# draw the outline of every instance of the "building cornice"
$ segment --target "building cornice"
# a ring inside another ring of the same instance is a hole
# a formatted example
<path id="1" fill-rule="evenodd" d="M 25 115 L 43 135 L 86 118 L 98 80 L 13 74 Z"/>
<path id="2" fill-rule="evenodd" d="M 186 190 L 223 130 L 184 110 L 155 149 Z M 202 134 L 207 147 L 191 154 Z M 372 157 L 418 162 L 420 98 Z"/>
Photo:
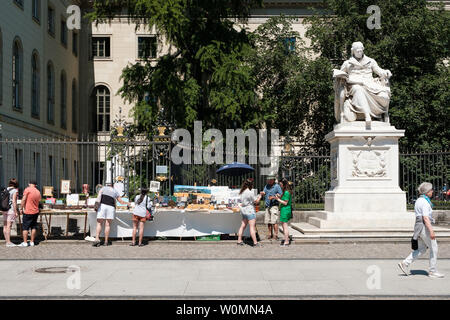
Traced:
<path id="1" fill-rule="evenodd" d="M 48 127 L 44 127 L 27 122 L 10 116 L 8 115 L 0 114 L 0 122 L 11 125 L 17 128 L 21 128 L 40 134 L 46 136 L 53 135 L 55 136 L 51 138 L 66 138 L 75 139 L 77 135 L 72 133 L 66 134 L 58 132 L 53 130 Z M 4 126 L 3 129 L 4 131 Z"/>

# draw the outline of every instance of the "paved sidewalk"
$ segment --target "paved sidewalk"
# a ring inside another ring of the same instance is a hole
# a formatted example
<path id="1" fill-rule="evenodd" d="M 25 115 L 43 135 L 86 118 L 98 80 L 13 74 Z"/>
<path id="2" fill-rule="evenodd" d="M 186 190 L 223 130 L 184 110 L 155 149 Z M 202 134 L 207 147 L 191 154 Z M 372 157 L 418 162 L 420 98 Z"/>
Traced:
<path id="1" fill-rule="evenodd" d="M 430 279 L 426 274 L 427 262 L 422 260 L 413 265 L 412 276 L 403 276 L 397 266 L 398 260 L 367 260 L 189 260 L 74 260 L 68 261 L 22 260 L 0 261 L 0 297 L 6 298 L 43 297 L 100 298 L 116 297 L 121 298 L 165 298 L 172 299 L 183 298 L 266 298 L 339 297 L 343 298 L 364 296 L 387 297 L 419 297 L 424 296 L 433 297 L 450 298 L 450 259 L 439 260 L 439 269 L 448 275 L 443 279 Z M 35 269 L 51 267 L 68 267 L 70 265 L 80 269 L 79 273 L 37 273 Z M 76 279 L 80 280 L 78 289 Z"/>

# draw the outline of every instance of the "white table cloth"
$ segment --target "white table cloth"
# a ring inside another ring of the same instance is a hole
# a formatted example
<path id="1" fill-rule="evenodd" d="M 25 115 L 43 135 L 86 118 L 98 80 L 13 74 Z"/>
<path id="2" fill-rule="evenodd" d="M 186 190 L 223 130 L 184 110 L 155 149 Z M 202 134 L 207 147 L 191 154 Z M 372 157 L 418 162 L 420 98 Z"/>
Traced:
<path id="1" fill-rule="evenodd" d="M 195 211 L 186 211 L 174 209 L 170 210 L 158 210 L 154 217 L 154 221 L 145 223 L 144 236 L 169 237 L 188 237 L 223 234 L 233 234 L 238 232 L 242 219 L 241 214 L 228 211 L 211 211 L 210 213 Z M 111 225 L 110 238 L 123 237 L 131 237 L 133 228 L 132 215 L 132 211 L 127 211 L 117 210 L 115 217 Z M 95 236 L 96 228 L 96 212 L 90 211 L 88 216 L 91 236 Z M 249 236 L 249 227 L 244 231 L 244 236 Z M 104 235 L 104 227 L 101 234 Z"/>

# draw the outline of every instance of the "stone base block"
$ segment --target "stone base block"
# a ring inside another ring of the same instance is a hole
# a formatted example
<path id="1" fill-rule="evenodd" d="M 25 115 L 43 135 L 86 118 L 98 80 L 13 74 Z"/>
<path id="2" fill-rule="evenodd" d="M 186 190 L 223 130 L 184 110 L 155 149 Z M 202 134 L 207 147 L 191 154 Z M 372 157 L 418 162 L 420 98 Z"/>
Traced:
<path id="1" fill-rule="evenodd" d="M 388 212 L 384 213 L 376 212 L 351 212 L 341 213 L 324 211 L 321 215 L 321 217 L 310 217 L 308 221 L 311 225 L 315 226 L 321 229 L 352 229 L 350 230 L 386 229 L 399 228 L 413 230 L 415 219 L 414 213 L 405 212 Z"/>
<path id="2" fill-rule="evenodd" d="M 406 206 L 406 193 L 399 188 L 366 188 L 368 187 L 359 189 L 351 188 L 347 189 L 341 188 L 331 191 L 325 192 L 325 211 L 337 213 L 366 212 L 371 212 L 375 214 L 382 214 L 386 212 L 400 212 L 405 213 L 407 209 Z"/>

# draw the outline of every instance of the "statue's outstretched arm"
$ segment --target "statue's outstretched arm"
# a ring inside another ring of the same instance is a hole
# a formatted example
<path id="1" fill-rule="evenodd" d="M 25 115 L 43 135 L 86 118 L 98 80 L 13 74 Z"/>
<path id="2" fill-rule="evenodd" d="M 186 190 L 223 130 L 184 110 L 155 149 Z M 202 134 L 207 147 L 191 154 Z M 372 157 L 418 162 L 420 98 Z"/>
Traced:
<path id="1" fill-rule="evenodd" d="M 389 79 L 392 75 L 392 73 L 388 70 L 387 70 L 380 68 L 375 60 L 373 60 L 372 68 L 373 72 L 374 72 L 381 78 L 387 78 Z"/>

